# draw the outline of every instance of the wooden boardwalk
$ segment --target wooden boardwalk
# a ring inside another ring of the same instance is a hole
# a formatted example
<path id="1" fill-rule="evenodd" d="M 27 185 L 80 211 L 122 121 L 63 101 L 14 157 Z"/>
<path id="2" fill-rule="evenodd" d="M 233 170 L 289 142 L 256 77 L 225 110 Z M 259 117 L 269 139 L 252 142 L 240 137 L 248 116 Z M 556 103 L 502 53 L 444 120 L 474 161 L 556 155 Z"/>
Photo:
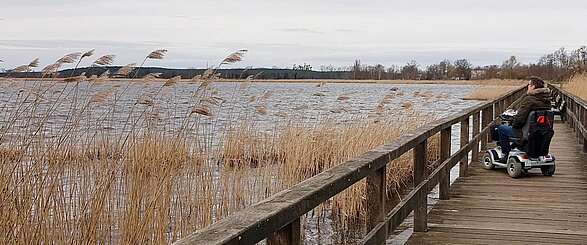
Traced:
<path id="1" fill-rule="evenodd" d="M 577 143 L 575 133 L 565 124 L 558 122 L 555 125 L 555 133 L 550 150 L 556 157 L 556 174 L 550 178 L 542 176 L 539 169 L 530 170 L 529 176 L 513 179 L 506 175 L 505 169 L 486 170 L 481 167 L 478 161 L 472 163 L 468 176 L 457 180 L 450 189 L 450 200 L 440 200 L 429 213 L 428 232 L 415 232 L 406 244 L 587 244 L 587 155 L 582 152 L 582 146 Z"/>

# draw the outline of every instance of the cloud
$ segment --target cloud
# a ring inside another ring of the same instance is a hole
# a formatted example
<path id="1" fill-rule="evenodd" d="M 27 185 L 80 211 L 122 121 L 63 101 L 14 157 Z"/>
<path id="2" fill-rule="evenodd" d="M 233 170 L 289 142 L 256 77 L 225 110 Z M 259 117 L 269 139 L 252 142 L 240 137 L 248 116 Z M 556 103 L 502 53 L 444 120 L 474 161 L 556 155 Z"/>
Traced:
<path id="1" fill-rule="evenodd" d="M 510 55 L 517 55 L 521 59 L 532 60 L 535 56 L 553 51 L 562 46 L 574 49 L 585 44 L 587 37 L 582 18 L 587 8 L 587 0 L 562 0 L 558 2 L 543 0 L 496 0 L 476 5 L 467 0 L 425 1 L 394 1 L 374 0 L 362 5 L 350 0 L 317 1 L 303 0 L 294 1 L 286 0 L 268 4 L 263 0 L 236 1 L 134 0 L 105 0 L 101 1 L 81 0 L 4 0 L 0 15 L 0 52 L 5 66 L 16 66 L 29 62 L 31 58 L 40 57 L 42 62 L 51 62 L 66 53 L 96 48 L 97 54 L 116 53 L 118 63 L 136 62 L 153 49 L 166 48 L 169 52 L 165 59 L 152 65 L 180 67 L 204 66 L 216 62 L 235 50 L 245 48 L 250 50 L 244 62 L 236 65 L 270 66 L 275 65 L 285 67 L 305 62 L 317 67 L 321 64 L 347 65 L 360 58 L 364 63 L 403 64 L 412 58 L 423 64 L 444 59 L 468 58 L 475 64 L 499 63 Z"/>
<path id="2" fill-rule="evenodd" d="M 346 33 L 356 32 L 356 30 L 352 29 L 341 28 L 339 29 L 334 30 L 337 32 L 341 32 Z"/>
<path id="3" fill-rule="evenodd" d="M 315 34 L 323 34 L 323 32 L 315 30 L 314 30 L 307 28 L 281 28 L 283 29 L 278 29 L 279 31 L 288 32 L 300 33 Z"/>
<path id="4" fill-rule="evenodd" d="M 91 40 L 0 40 L 0 49 L 32 49 L 36 50 L 41 49 L 67 49 L 100 48 L 104 49 L 113 48 L 138 49 L 153 48 L 170 46 L 170 43 L 166 42 L 145 41 L 141 42 L 121 41 Z"/>

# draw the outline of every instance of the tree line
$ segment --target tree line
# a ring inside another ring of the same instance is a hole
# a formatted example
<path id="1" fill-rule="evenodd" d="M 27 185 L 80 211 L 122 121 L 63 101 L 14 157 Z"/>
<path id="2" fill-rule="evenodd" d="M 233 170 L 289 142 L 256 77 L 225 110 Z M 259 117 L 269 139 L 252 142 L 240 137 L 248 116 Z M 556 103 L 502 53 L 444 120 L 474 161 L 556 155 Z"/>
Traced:
<path id="1" fill-rule="evenodd" d="M 444 59 L 437 63 L 425 66 L 419 65 L 417 61 L 412 60 L 403 65 L 393 65 L 386 67 L 382 64 L 370 65 L 362 64 L 360 60 L 356 60 L 351 66 L 344 67 L 322 66 L 317 70 L 313 70 L 309 64 L 295 65 L 290 69 L 264 68 L 221 69 L 216 70 L 222 78 L 231 79 L 239 79 L 253 76 L 258 79 L 345 79 L 368 80 L 395 80 L 399 79 L 412 80 L 459 80 L 482 79 L 522 79 L 532 76 L 538 76 L 548 80 L 564 80 L 576 73 L 587 71 L 587 47 L 583 46 L 574 50 L 569 50 L 561 48 L 551 53 L 544 55 L 534 62 L 526 64 L 520 62 L 516 56 L 509 57 L 500 64 L 481 66 L 475 66 L 467 59 L 458 59 L 453 61 Z M 160 78 L 167 78 L 178 76 L 187 79 L 203 74 L 207 69 L 173 69 L 154 67 L 144 67 L 128 74 L 127 76 L 139 78 L 151 73 L 161 73 Z M 113 74 L 122 67 L 118 66 L 102 66 L 100 67 L 85 67 L 60 71 L 56 76 L 60 77 L 75 76 L 85 73 L 86 76 L 99 75 L 108 70 Z M 41 77 L 41 72 L 16 72 L 6 71 L 0 73 L 0 77 L 26 77 L 30 78 Z"/>
<path id="2" fill-rule="evenodd" d="M 380 64 L 374 65 L 365 65 L 361 64 L 360 60 L 355 60 L 354 64 L 348 68 L 352 79 L 369 79 L 373 80 L 396 79 L 421 80 L 446 80 L 450 79 L 457 80 L 484 79 L 522 79 L 532 76 L 538 76 L 548 80 L 564 80 L 576 73 L 587 71 L 587 47 L 583 46 L 574 50 L 569 50 L 561 48 L 551 53 L 542 56 L 537 61 L 526 64 L 520 62 L 516 56 L 511 56 L 500 64 L 481 66 L 474 66 L 466 59 L 459 59 L 452 61 L 445 59 L 438 63 L 429 65 L 424 67 L 419 65 L 415 60 L 410 61 L 402 66 L 393 65 L 386 67 Z"/>

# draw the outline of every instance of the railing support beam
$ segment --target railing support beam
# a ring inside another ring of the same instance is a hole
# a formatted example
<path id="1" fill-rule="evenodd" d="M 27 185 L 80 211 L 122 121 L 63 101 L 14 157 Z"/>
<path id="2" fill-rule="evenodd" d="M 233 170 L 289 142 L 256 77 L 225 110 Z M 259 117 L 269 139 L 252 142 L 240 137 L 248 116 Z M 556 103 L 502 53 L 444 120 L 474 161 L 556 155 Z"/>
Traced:
<path id="1" fill-rule="evenodd" d="M 299 217 L 291 223 L 284 227 L 278 231 L 273 233 L 267 240 L 267 245 L 301 245 L 302 243 L 301 222 Z"/>
<path id="2" fill-rule="evenodd" d="M 584 108 L 582 109 L 583 113 L 583 118 L 582 120 L 584 128 L 586 128 L 587 130 L 587 108 Z M 583 152 L 586 153 L 587 153 L 587 136 L 584 135 L 583 138 Z"/>
<path id="3" fill-rule="evenodd" d="M 385 166 L 375 171 L 375 173 L 367 177 L 366 183 L 367 193 L 367 202 L 368 206 L 367 211 L 367 231 L 371 230 L 376 227 L 380 223 L 385 222 L 386 213 L 385 209 L 386 189 L 386 168 Z M 387 237 L 387 227 L 384 227 L 380 233 L 377 233 L 378 238 L 376 239 L 379 243 L 384 244 Z"/>
<path id="4" fill-rule="evenodd" d="M 452 127 L 450 126 L 441 131 L 440 155 L 440 163 L 444 162 L 451 154 L 451 132 Z M 450 167 L 445 167 L 441 172 L 439 180 L 439 198 L 442 200 L 449 200 L 450 178 Z"/>
<path id="5" fill-rule="evenodd" d="M 469 117 L 468 117 L 462 121 L 461 122 L 460 143 L 460 147 L 467 145 L 469 142 Z M 460 161 L 459 168 L 459 176 L 464 178 L 467 174 L 469 161 L 468 160 L 468 154 L 466 154 L 464 158 Z"/>
<path id="6" fill-rule="evenodd" d="M 482 110 L 481 127 L 481 128 L 485 128 L 491 122 L 490 118 L 493 116 L 489 114 L 492 113 L 489 108 L 490 107 L 487 107 Z M 484 151 L 488 148 L 487 147 L 488 140 L 490 136 L 489 132 L 485 133 L 481 138 L 481 150 Z"/>
<path id="7" fill-rule="evenodd" d="M 583 108 L 579 106 L 577 112 L 577 119 L 579 120 L 578 123 L 579 125 L 583 125 L 584 127 L 584 112 Z M 579 140 L 579 144 L 583 144 L 583 139 L 584 139 L 582 134 L 580 130 L 578 130 L 577 136 Z"/>
<path id="8" fill-rule="evenodd" d="M 481 113 L 477 112 L 473 114 L 473 118 L 472 122 L 473 124 L 472 131 L 473 137 L 475 137 L 479 134 L 480 130 L 480 114 Z M 472 161 L 477 161 L 479 157 L 479 142 L 477 142 L 473 145 L 472 152 Z"/>
<path id="9" fill-rule="evenodd" d="M 413 148 L 413 168 L 414 186 L 416 186 L 422 182 L 425 178 L 426 173 L 425 173 L 427 161 L 427 156 L 426 158 L 427 150 L 426 148 L 427 144 L 427 140 L 425 140 Z M 416 200 L 416 206 L 414 209 L 414 231 L 419 232 L 423 232 L 427 231 L 427 188 L 422 188 L 418 194 Z"/>

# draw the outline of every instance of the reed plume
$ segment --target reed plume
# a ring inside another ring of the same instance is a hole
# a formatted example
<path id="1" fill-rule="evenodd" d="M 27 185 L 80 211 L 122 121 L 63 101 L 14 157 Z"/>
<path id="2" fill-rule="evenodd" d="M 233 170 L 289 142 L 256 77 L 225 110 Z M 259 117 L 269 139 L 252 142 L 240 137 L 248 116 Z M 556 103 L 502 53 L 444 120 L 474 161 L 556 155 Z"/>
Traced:
<path id="1" fill-rule="evenodd" d="M 31 70 L 33 68 L 38 67 L 39 63 L 39 58 L 35 58 L 27 65 L 22 65 L 14 68 L 10 70 L 10 72 L 17 73 L 23 72 L 27 72 Z"/>
<path id="2" fill-rule="evenodd" d="M 243 49 L 235 52 L 226 57 L 220 64 L 221 65 L 236 63 L 237 62 L 242 61 L 242 59 L 245 54 L 248 50 L 244 49 Z"/>
<path id="3" fill-rule="evenodd" d="M 124 76 L 128 76 L 133 70 L 136 65 L 136 63 L 133 63 L 120 67 L 114 75 Z"/>
<path id="4" fill-rule="evenodd" d="M 151 79 L 158 78 L 163 74 L 161 73 L 150 73 L 148 74 L 144 76 L 143 75 L 143 79 Z"/>
<path id="5" fill-rule="evenodd" d="M 166 49 L 160 49 L 158 50 L 153 51 L 146 57 L 149 59 L 163 59 L 167 51 Z"/>
<path id="6" fill-rule="evenodd" d="M 148 54 L 137 69 L 132 78 L 134 78 L 138 75 L 140 70 L 148 59 L 163 59 L 167 51 L 166 49 L 157 49 L 159 50 L 155 50 Z"/>
<path id="7" fill-rule="evenodd" d="M 61 64 L 62 63 L 57 62 L 56 63 L 50 64 L 44 67 L 41 72 L 42 73 L 42 77 L 47 77 L 45 76 L 51 75 L 57 73 L 57 70 L 60 68 Z"/>
<path id="8" fill-rule="evenodd" d="M 34 68 L 38 67 L 39 63 L 39 58 L 36 58 L 30 62 L 28 66 L 29 70 L 32 68 Z"/>
<path id="9" fill-rule="evenodd" d="M 92 49 L 90 50 L 83 53 L 83 54 L 79 53 L 82 56 L 78 58 L 80 59 L 74 59 L 78 61 L 77 62 L 74 68 L 70 74 L 69 77 L 73 76 L 78 67 L 81 62 L 85 57 L 89 57 L 93 55 L 94 51 L 94 49 Z M 77 55 L 78 53 L 77 53 L 72 54 L 70 54 L 71 58 L 76 58 L 75 56 L 74 54 L 76 54 Z"/>
<path id="10" fill-rule="evenodd" d="M 94 53 L 95 49 L 90 49 L 92 50 L 87 51 L 84 53 L 82 55 L 80 59 L 84 59 L 83 58 L 92 56 Z"/>
<path id="11" fill-rule="evenodd" d="M 61 58 L 56 61 L 56 63 L 68 64 L 76 62 L 82 54 L 81 52 L 75 52 L 73 53 L 67 54 Z"/>
<path id="12" fill-rule="evenodd" d="M 109 54 L 100 57 L 92 63 L 93 65 L 98 66 L 103 66 L 110 65 L 112 64 L 114 59 L 116 56 L 117 55 Z"/>
<path id="13" fill-rule="evenodd" d="M 165 84 L 164 82 L 163 87 L 170 86 L 174 85 L 181 80 L 181 76 L 179 75 L 177 76 L 175 76 L 165 81 Z"/>
<path id="14" fill-rule="evenodd" d="M 23 65 L 16 67 L 12 69 L 11 68 L 11 72 L 17 73 L 24 72 L 28 71 L 29 67 L 28 65 Z"/>

